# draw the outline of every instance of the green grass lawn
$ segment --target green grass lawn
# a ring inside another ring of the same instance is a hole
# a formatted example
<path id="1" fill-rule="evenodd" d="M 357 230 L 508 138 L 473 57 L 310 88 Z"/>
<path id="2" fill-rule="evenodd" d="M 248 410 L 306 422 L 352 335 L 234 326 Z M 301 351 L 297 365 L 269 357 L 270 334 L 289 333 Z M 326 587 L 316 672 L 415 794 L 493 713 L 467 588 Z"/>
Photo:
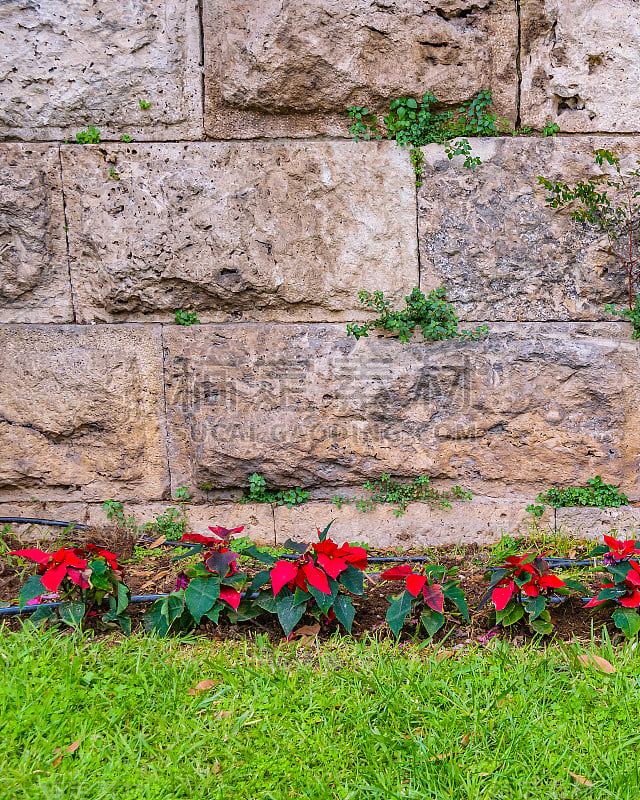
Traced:
<path id="1" fill-rule="evenodd" d="M 631 645 L 618 649 L 592 648 L 615 665 L 617 672 L 609 676 L 577 662 L 577 648 L 512 647 L 498 643 L 494 649 L 469 649 L 438 661 L 432 648 L 335 639 L 317 649 L 317 645 L 217 644 L 200 639 L 157 641 L 147 637 L 103 641 L 28 631 L 0 635 L 0 740 L 4 749 L 0 774 L 0 798 L 34 800 L 123 800 L 173 800 L 179 798 L 284 798 L 487 799 L 639 798 L 640 652 Z M 204 678 L 217 681 L 209 690 L 190 695 L 187 691 Z M 55 749 L 79 742 L 76 751 L 59 756 Z M 593 786 L 577 783 L 570 771 L 589 780 Z"/>

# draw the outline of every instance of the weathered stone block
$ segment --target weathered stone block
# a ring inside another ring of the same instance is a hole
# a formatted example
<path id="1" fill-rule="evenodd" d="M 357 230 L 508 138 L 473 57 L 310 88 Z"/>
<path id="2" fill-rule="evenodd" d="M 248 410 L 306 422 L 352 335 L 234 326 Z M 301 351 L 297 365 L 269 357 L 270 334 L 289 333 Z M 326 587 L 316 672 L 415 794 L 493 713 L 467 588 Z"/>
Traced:
<path id="1" fill-rule="evenodd" d="M 387 142 L 364 147 L 351 143 L 234 143 L 126 145 L 62 148 L 68 214 L 71 269 L 78 320 L 155 319 L 172 321 L 177 307 L 195 308 L 201 321 L 235 319 L 293 321 L 362 318 L 357 292 L 366 287 L 387 289 L 397 300 L 418 283 L 413 176 L 407 154 Z M 108 180 L 111 167 L 120 180 Z"/>
<path id="2" fill-rule="evenodd" d="M 68 322 L 73 320 L 70 282 L 64 229 L 65 225 L 58 146 L 52 145 L 27 145 L 9 143 L 0 145 L 0 322 Z"/>
<path id="3" fill-rule="evenodd" d="M 387 113 L 390 100 L 402 95 L 419 97 L 431 89 L 442 103 L 456 105 L 475 96 L 482 89 L 492 89 L 496 111 L 514 122 L 516 111 L 516 60 L 518 22 L 514 3 L 509 0 L 383 0 L 287 0 L 277 3 L 272 0 L 204 0 L 205 84 L 206 132 L 213 137 L 306 136 L 322 133 L 348 137 L 347 106 L 362 105 Z"/>
<path id="4" fill-rule="evenodd" d="M 555 122 L 566 132 L 640 132 L 638 109 L 640 102 L 640 63 L 637 56 L 640 46 L 640 5 L 634 0 L 525 0 L 520 3 L 522 39 L 521 64 L 522 68 L 521 109 L 522 123 L 540 130 L 548 123 Z"/>
<path id="5" fill-rule="evenodd" d="M 164 0 L 160 3 L 140 0 L 102 0 L 98 3 L 81 0 L 4 0 L 0 5 L 0 38 L 3 42 L 3 64 L 0 77 L 0 138 L 18 138 L 27 140 L 74 139 L 75 133 L 89 125 L 98 126 L 103 139 L 119 139 L 125 133 L 136 139 L 201 138 L 203 131 L 198 0 Z M 139 101 L 151 103 L 147 110 L 141 109 Z"/>
<path id="6" fill-rule="evenodd" d="M 612 147 L 623 159 L 623 167 L 634 168 L 640 155 L 640 138 L 584 137 L 474 139 L 473 150 L 483 162 L 475 171 L 464 167 L 461 158 L 449 162 L 442 148 L 434 145 L 424 148 L 424 181 L 419 193 L 419 229 L 423 292 L 443 284 L 462 319 L 530 320 L 613 319 L 604 309 L 610 301 L 625 304 L 626 276 L 622 268 L 608 252 L 607 236 L 570 218 L 569 210 L 551 210 L 544 202 L 550 193 L 538 183 L 537 176 L 573 183 L 601 173 L 592 156 L 596 147 Z"/>
<path id="7" fill-rule="evenodd" d="M 255 542 L 267 545 L 274 545 L 274 530 L 273 513 L 270 505 L 258 504 L 240 505 L 236 503 L 225 503 L 213 505 L 188 505 L 185 509 L 188 532 L 209 535 L 208 526 L 218 525 L 229 528 L 244 526 L 244 531 L 237 536 L 246 536 Z M 168 508 L 176 504 L 165 503 L 127 504 L 125 508 L 125 514 L 134 516 L 137 524 L 152 522 Z M 93 525 L 102 525 L 108 522 L 107 515 L 101 505 L 87 505 L 87 523 Z"/>
<path id="8" fill-rule="evenodd" d="M 275 508 L 276 540 L 279 545 L 291 538 L 297 541 L 317 541 L 316 528 L 323 529 L 330 520 L 334 520 L 329 535 L 337 542 L 367 542 L 380 549 L 444 546 L 455 544 L 489 544 L 499 541 L 502 534 L 512 533 L 525 514 L 523 505 L 483 498 L 458 504 L 447 510 L 436 510 L 423 503 L 412 503 L 401 517 L 395 517 L 392 506 L 379 506 L 365 514 L 351 505 L 339 509 L 327 503 L 309 503 L 289 509 L 285 507 Z"/>
<path id="9" fill-rule="evenodd" d="M 481 495 L 498 497 L 507 490 L 535 498 L 537 492 L 556 482 L 577 483 L 599 473 L 629 493 L 639 490 L 640 422 L 638 347 L 616 323 L 557 323 L 549 325 L 492 323 L 489 336 L 480 342 L 402 343 L 388 337 L 352 340 L 341 325 L 254 325 L 198 326 L 188 329 L 164 329 L 169 446 L 174 486 L 243 486 L 255 470 L 281 486 L 355 486 L 384 472 L 400 476 L 428 475 L 457 482 Z"/>
<path id="10" fill-rule="evenodd" d="M 163 431 L 162 357 L 159 326 L 91 326 L 0 326 L 0 500 L 27 500 L 33 495 L 42 500 L 104 499 L 115 496 L 125 499 L 159 499 L 168 489 L 168 471 Z"/>

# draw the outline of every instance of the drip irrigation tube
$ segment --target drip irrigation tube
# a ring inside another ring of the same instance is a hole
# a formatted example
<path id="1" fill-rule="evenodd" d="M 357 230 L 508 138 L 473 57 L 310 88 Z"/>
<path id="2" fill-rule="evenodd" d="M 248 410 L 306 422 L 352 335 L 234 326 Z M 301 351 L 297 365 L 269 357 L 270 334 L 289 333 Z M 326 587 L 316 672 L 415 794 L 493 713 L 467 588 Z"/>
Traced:
<path id="1" fill-rule="evenodd" d="M 39 609 L 57 609 L 62 603 L 56 602 L 52 603 L 43 603 L 26 606 L 21 609 L 17 606 L 12 606 L 4 608 L 0 608 L 0 616 L 16 616 L 18 615 L 32 613 Z M 170 596 L 165 594 L 159 595 L 146 595 L 132 596 L 129 603 L 147 603 Z"/>
<path id="2" fill-rule="evenodd" d="M 88 526 L 78 523 L 36 518 L 14 517 L 0 517 L 0 524 L 30 524 L 47 525 L 57 527 L 72 527 L 78 529 L 86 530 Z M 432 556 L 427 555 L 419 556 L 402 556 L 373 556 L 368 558 L 368 563 L 423 563 L 433 560 Z M 559 567 L 585 566 L 595 564 L 594 559 L 576 560 L 549 557 L 545 559 L 550 566 Z M 166 540 L 163 544 L 170 547 L 197 547 L 199 543 Z M 295 560 L 299 558 L 299 554 L 291 553 L 281 554 L 280 558 Z M 154 541 L 152 537 L 137 540 L 142 544 Z M 488 569 L 498 569 L 498 567 L 491 567 Z"/>
<path id="3" fill-rule="evenodd" d="M 72 527 L 80 529 L 86 529 L 88 526 L 78 523 L 36 518 L 12 517 L 0 517 L 0 524 L 30 524 L 47 525 L 55 527 Z"/>

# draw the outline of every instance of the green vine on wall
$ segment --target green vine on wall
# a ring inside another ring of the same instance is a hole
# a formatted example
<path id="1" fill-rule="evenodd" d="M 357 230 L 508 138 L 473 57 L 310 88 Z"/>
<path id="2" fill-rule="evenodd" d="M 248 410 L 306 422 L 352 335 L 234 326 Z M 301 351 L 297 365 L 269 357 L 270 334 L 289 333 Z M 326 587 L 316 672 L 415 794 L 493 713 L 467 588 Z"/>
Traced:
<path id="1" fill-rule="evenodd" d="M 599 474 L 588 480 L 586 486 L 572 486 L 562 489 L 556 486 L 538 495 L 537 502 L 543 505 L 536 505 L 532 504 L 526 507 L 527 512 L 531 513 L 536 517 L 541 517 L 544 512 L 544 505 L 549 505 L 555 509 L 563 507 L 574 507 L 578 506 L 603 508 L 618 507 L 629 504 L 629 498 L 613 484 L 605 484 Z"/>
<path id="2" fill-rule="evenodd" d="M 472 498 L 471 493 L 464 490 L 459 486 L 453 487 L 449 490 L 439 491 L 430 485 L 430 476 L 419 476 L 406 485 L 386 474 L 382 474 L 380 480 L 366 482 L 363 487 L 368 494 L 354 500 L 340 495 L 334 498 L 333 503 L 340 508 L 344 505 L 353 503 L 360 511 L 367 512 L 379 505 L 389 504 L 396 505 L 393 514 L 398 517 L 405 513 L 409 504 L 413 502 L 426 502 L 432 507 L 442 509 L 451 509 L 451 501 L 459 501 Z"/>
<path id="3" fill-rule="evenodd" d="M 389 300 L 385 300 L 383 292 L 379 291 L 372 292 L 364 291 L 359 292 L 359 301 L 379 314 L 378 318 L 361 324 L 354 323 L 347 325 L 347 332 L 356 338 L 367 337 L 370 330 L 379 329 L 389 331 L 398 335 L 401 342 L 408 342 L 414 334 L 415 328 L 419 326 L 425 339 L 431 341 L 438 341 L 456 338 L 463 340 L 475 340 L 489 331 L 486 325 L 477 326 L 475 331 L 459 330 L 459 322 L 453 306 L 446 301 L 446 289 L 442 287 L 431 291 L 428 296 L 424 295 L 419 288 L 415 287 L 409 296 L 405 297 L 405 308 L 399 311 L 391 310 Z"/>
<path id="4" fill-rule="evenodd" d="M 611 304 L 605 307 L 607 311 L 630 321 L 633 326 L 633 339 L 640 339 L 640 300 L 638 296 L 638 284 L 640 280 L 640 192 L 640 169 L 631 170 L 624 174 L 621 169 L 619 157 L 611 151 L 599 148 L 594 154 L 596 164 L 604 170 L 601 174 L 571 186 L 562 181 L 551 181 L 539 175 L 538 180 L 551 194 L 545 199 L 550 208 L 575 207 L 570 216 L 575 220 L 591 226 L 606 234 L 609 244 L 608 251 L 624 269 L 627 280 L 626 288 L 628 307 L 619 311 Z"/>
<path id="5" fill-rule="evenodd" d="M 385 131 L 381 130 L 377 115 L 367 107 L 353 106 L 347 109 L 350 117 L 354 120 L 350 130 L 356 141 L 387 138 L 395 141 L 401 146 L 411 148 L 411 161 L 416 177 L 416 185 L 421 186 L 423 154 L 418 148 L 433 143 L 443 145 L 449 160 L 458 155 L 465 156 L 464 166 L 473 170 L 482 163 L 479 157 L 473 156 L 468 137 L 500 136 L 511 132 L 510 123 L 491 112 L 492 96 L 490 90 L 482 90 L 474 99 L 461 105 L 455 112 L 450 110 L 437 111 L 438 99 L 431 91 L 427 91 L 420 101 L 410 97 L 401 97 L 391 101 L 389 113 L 384 119 Z"/>

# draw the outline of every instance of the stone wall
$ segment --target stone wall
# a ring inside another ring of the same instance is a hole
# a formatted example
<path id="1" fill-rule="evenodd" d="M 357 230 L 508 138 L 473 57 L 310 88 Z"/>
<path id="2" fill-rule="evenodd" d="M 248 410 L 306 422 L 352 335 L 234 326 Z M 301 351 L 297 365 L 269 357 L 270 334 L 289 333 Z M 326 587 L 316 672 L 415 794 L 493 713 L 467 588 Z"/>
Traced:
<path id="1" fill-rule="evenodd" d="M 336 535 L 393 544 L 489 540 L 527 527 L 525 506 L 550 484 L 578 484 L 599 473 L 639 500 L 640 420 L 638 347 L 627 323 L 614 322 L 603 306 L 623 300 L 624 278 L 608 254 L 606 241 L 561 211 L 550 211 L 536 177 L 579 179 L 595 174 L 594 148 L 614 148 L 630 166 L 640 154 L 640 101 L 637 60 L 640 8 L 635 0 L 240 0 L 100 0 L 7 0 L 0 4 L 0 451 L 0 515 L 46 515 L 99 523 L 103 499 L 122 499 L 144 520 L 165 506 L 180 485 L 194 493 L 190 524 L 247 522 L 251 536 L 268 542 L 305 533 L 336 515 Z M 450 109 L 490 88 L 500 117 L 533 133 L 472 142 L 483 164 L 472 172 L 435 145 L 424 147 L 424 178 L 417 191 L 408 153 L 391 142 L 352 142 L 345 107 L 358 103 L 382 113 L 394 96 L 423 94 L 429 88 Z M 356 297 L 360 289 L 382 289 L 396 304 L 417 285 L 425 292 L 443 284 L 465 323 L 488 323 L 490 334 L 478 342 L 402 343 L 387 336 L 347 337 L 346 322 L 367 319 Z M 349 505 L 340 511 L 326 504 L 336 494 L 355 494 L 364 481 L 386 472 L 405 479 L 428 473 L 438 487 L 458 483 L 473 491 L 474 499 L 444 513 L 416 505 L 399 521 L 385 508 L 366 516 Z M 234 505 L 254 470 L 281 487 L 306 486 L 314 502 L 295 509 Z M 187 329 L 173 324 L 175 310 L 195 309 L 202 324 Z M 635 511 L 618 517 L 594 516 L 594 527 L 634 525 Z M 76 145 L 75 133 L 92 125 L 101 130 L 101 144 Z M 567 514 L 564 522 L 589 534 L 589 521 Z M 558 138 L 539 135 L 549 122 L 561 127 Z"/>

